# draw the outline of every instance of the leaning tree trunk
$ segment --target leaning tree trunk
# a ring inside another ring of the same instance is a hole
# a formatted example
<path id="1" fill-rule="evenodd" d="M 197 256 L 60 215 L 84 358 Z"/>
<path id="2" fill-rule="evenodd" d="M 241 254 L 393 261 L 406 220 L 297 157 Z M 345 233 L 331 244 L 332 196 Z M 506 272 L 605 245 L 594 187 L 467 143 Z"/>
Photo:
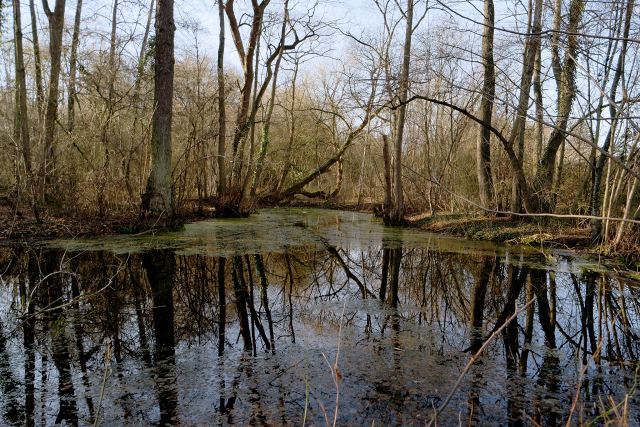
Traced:
<path id="1" fill-rule="evenodd" d="M 174 60 L 174 39 L 175 27 L 173 17 L 174 0 L 158 0 L 156 14 L 156 48 L 154 90 L 155 105 L 153 119 L 151 143 L 152 163 L 151 171 L 142 200 L 142 212 L 147 218 L 147 224 L 154 220 L 159 225 L 168 225 L 173 213 L 172 200 L 172 183 L 171 164 L 172 146 L 171 139 Z"/>
<path id="2" fill-rule="evenodd" d="M 493 104 L 495 95 L 495 67 L 493 53 L 494 29 L 494 5 L 493 0 L 485 0 L 484 7 L 484 28 L 482 46 L 482 54 L 484 70 L 484 75 L 480 113 L 483 124 L 480 129 L 477 145 L 477 168 L 479 187 L 479 192 L 481 204 L 485 207 L 490 208 L 492 203 L 492 186 L 491 163 L 490 141 Z"/>

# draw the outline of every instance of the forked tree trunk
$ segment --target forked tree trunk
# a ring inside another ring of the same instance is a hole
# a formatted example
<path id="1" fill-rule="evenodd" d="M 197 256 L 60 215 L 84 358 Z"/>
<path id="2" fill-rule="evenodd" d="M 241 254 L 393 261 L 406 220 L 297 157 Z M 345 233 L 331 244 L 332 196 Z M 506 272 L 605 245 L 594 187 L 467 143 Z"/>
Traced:
<path id="1" fill-rule="evenodd" d="M 537 207 L 538 211 L 551 212 L 553 208 L 551 193 L 555 170 L 557 153 L 564 141 L 568 122 L 576 92 L 575 82 L 576 60 L 578 45 L 578 34 L 584 4 L 583 0 L 572 0 L 569 9 L 569 19 L 567 27 L 567 43 L 564 62 L 560 67 L 557 49 L 559 49 L 557 37 L 560 28 L 556 21 L 560 19 L 561 8 L 557 0 L 554 12 L 554 44 L 552 48 L 552 64 L 558 88 L 558 109 L 556 125 L 549 138 L 534 178 L 534 187 L 538 194 Z"/>
<path id="2" fill-rule="evenodd" d="M 270 1 L 271 0 L 263 0 L 260 4 L 256 0 L 252 0 L 253 16 L 251 19 L 251 28 L 246 51 L 242 39 L 240 32 L 240 26 L 235 15 L 234 6 L 234 0 L 228 0 L 224 9 L 230 22 L 230 29 L 243 70 L 243 81 L 241 89 L 241 98 L 236 120 L 233 142 L 233 160 L 231 181 L 234 191 L 240 191 L 240 158 L 238 160 L 240 143 L 246 136 L 250 128 L 249 117 L 249 111 L 251 103 L 251 97 L 254 72 L 254 59 L 256 46 L 260 35 L 264 12 Z"/>
<path id="3" fill-rule="evenodd" d="M 277 86 L 277 79 L 284 50 L 286 31 L 289 15 L 288 0 L 284 0 L 284 17 L 281 32 L 279 45 L 281 47 L 277 57 L 273 73 L 272 88 L 266 115 L 262 125 L 262 134 L 261 145 L 254 172 L 253 181 L 250 194 L 255 196 L 264 166 L 265 159 L 269 145 L 269 135 L 271 120 L 275 102 L 275 97 Z"/>

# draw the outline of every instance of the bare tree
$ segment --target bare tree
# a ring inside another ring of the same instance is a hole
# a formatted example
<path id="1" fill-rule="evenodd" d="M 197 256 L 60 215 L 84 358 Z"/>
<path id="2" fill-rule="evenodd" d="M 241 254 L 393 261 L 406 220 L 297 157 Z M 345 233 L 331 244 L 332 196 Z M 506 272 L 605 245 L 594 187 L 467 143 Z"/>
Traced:
<path id="1" fill-rule="evenodd" d="M 488 207 L 492 206 L 492 193 L 491 160 L 490 142 L 491 132 L 490 128 L 492 119 L 493 106 L 495 94 L 495 67 L 493 54 L 495 14 L 493 0 L 484 0 L 484 27 L 482 41 L 482 58 L 484 70 L 483 79 L 482 96 L 480 108 L 480 118 L 484 124 L 480 127 L 477 145 L 477 168 L 480 200 L 482 205 Z"/>
<path id="2" fill-rule="evenodd" d="M 67 132 L 73 132 L 75 115 L 76 87 L 77 50 L 79 39 L 80 25 L 83 0 L 77 0 L 73 31 L 71 48 L 69 62 L 69 78 L 68 89 L 67 112 Z"/>

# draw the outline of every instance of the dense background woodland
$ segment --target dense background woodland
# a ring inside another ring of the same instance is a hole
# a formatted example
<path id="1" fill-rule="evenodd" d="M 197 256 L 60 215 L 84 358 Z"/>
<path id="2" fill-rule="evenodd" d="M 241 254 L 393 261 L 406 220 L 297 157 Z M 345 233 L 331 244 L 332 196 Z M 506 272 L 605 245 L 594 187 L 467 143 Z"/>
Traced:
<path id="1" fill-rule="evenodd" d="M 636 232 L 637 222 L 603 221 L 602 217 L 636 219 L 640 211 L 638 188 L 640 14 L 633 0 L 594 1 L 572 0 L 544 1 L 364 0 L 343 5 L 331 2 L 256 0 L 225 3 L 163 0 L 44 0 L 2 1 L 0 99 L 0 190 L 3 203 L 42 218 L 52 209 L 84 210 L 100 214 L 142 206 L 142 216 L 163 222 L 194 207 L 227 216 L 245 214 L 260 205 L 286 202 L 296 197 L 320 197 L 342 203 L 383 203 L 384 215 L 389 222 L 401 221 L 407 212 L 481 213 L 479 206 L 496 211 L 581 215 L 583 225 L 608 242 L 619 244 Z"/>

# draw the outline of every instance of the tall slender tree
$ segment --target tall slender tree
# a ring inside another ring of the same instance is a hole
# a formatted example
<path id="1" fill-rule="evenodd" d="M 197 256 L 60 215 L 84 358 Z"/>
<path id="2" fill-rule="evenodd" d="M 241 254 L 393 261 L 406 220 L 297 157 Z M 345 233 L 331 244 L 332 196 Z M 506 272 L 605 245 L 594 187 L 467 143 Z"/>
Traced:
<path id="1" fill-rule="evenodd" d="M 72 39 L 71 49 L 69 61 L 69 74 L 68 89 L 67 112 L 67 131 L 69 132 L 73 131 L 74 126 L 76 93 L 76 79 L 77 57 L 77 48 L 79 40 L 79 33 L 83 0 L 77 0 Z"/>
<path id="2" fill-rule="evenodd" d="M 32 165 L 28 118 L 26 80 L 22 39 L 23 39 L 22 30 L 20 4 L 18 0 L 13 0 L 13 16 L 15 56 L 15 67 L 17 87 L 17 92 L 19 101 L 17 118 L 19 122 L 20 139 L 22 147 L 22 156 L 24 160 L 27 179 L 27 183 L 32 204 L 32 210 L 36 219 L 40 220 L 39 214 L 36 201 L 37 195 L 32 169 Z"/>
<path id="3" fill-rule="evenodd" d="M 484 72 L 481 104 L 480 109 L 480 118 L 483 124 L 481 125 L 477 143 L 477 170 L 481 205 L 490 208 L 492 197 L 491 155 L 490 144 L 492 115 L 495 92 L 495 67 L 493 54 L 494 34 L 494 23 L 495 17 L 493 0 L 485 0 L 484 5 L 484 26 L 482 42 L 482 57 Z"/>
<path id="4" fill-rule="evenodd" d="M 36 13 L 35 9 L 34 0 L 30 0 L 29 4 L 31 21 L 32 39 L 34 58 L 35 77 L 36 87 L 36 103 L 38 116 L 38 120 L 41 121 L 42 119 L 44 100 L 44 93 L 42 73 L 42 65 L 40 52 L 38 30 Z"/>

